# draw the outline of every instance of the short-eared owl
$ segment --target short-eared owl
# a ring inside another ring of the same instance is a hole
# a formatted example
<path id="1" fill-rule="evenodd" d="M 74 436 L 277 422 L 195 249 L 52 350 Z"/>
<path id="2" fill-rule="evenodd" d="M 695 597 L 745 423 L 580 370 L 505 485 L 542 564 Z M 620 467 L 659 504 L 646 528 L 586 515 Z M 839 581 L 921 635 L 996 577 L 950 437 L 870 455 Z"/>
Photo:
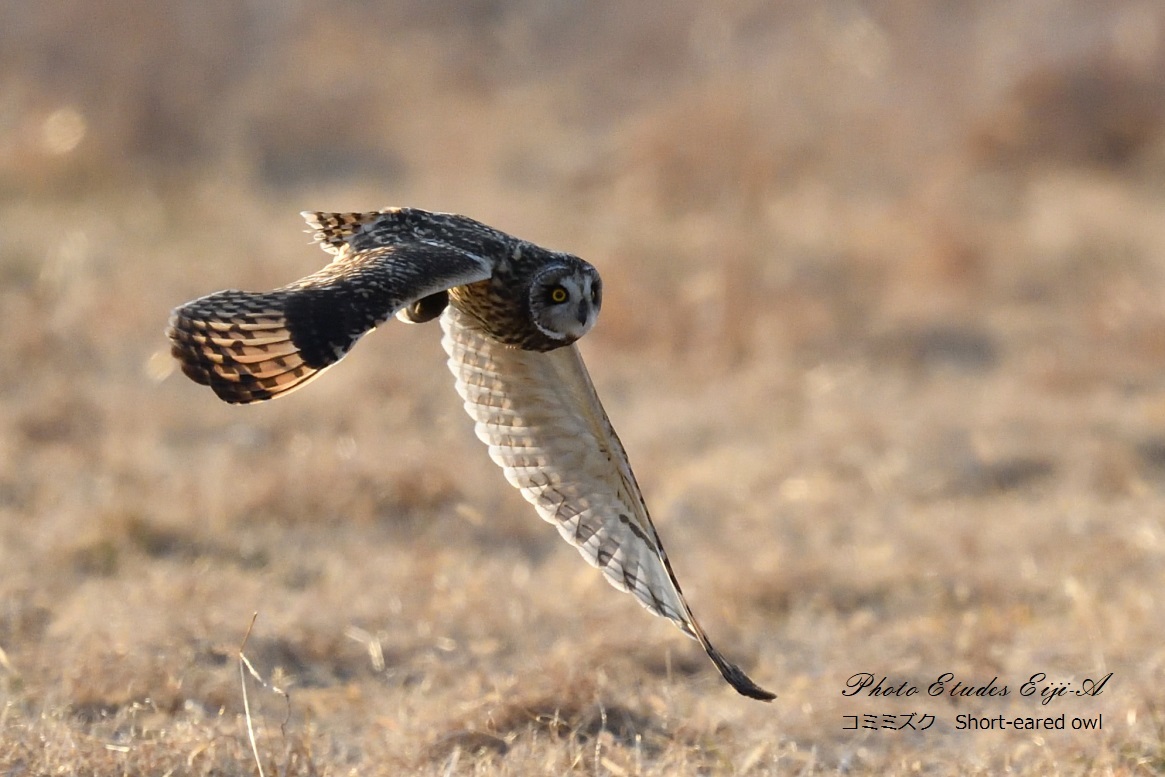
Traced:
<path id="1" fill-rule="evenodd" d="M 594 324 L 601 305 L 601 281 L 594 267 L 574 255 L 546 250 L 462 216 L 391 207 L 377 213 L 303 213 L 321 247 L 335 257 L 323 270 L 269 293 L 224 290 L 189 302 L 173 311 L 167 335 L 184 372 L 229 403 L 247 403 L 279 397 L 308 383 L 349 351 L 358 338 L 393 315 L 416 324 L 441 316 L 443 342 L 458 391 L 482 441 L 511 484 L 616 588 L 632 593 L 645 608 L 670 620 L 701 645 L 726 680 L 741 694 L 766 701 L 775 698 L 715 650 L 689 609 L 648 512 L 622 446 L 603 409 L 575 344 Z"/>

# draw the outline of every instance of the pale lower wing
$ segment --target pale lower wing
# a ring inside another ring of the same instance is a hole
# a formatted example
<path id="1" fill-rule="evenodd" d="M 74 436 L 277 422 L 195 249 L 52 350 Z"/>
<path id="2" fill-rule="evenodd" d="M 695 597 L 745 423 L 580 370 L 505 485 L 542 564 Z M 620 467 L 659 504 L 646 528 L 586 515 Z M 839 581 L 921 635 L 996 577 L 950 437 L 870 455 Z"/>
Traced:
<path id="1" fill-rule="evenodd" d="M 489 447 L 491 458 L 503 468 L 506 477 L 547 521 L 617 588 L 632 593 L 645 608 L 672 621 L 688 635 L 699 641 L 727 681 L 743 695 L 765 700 L 775 698 L 728 661 L 710 643 L 686 603 L 649 515 L 621 444 L 611 426 L 575 345 L 546 352 L 527 351 L 502 345 L 488 337 L 466 316 L 450 305 L 440 319 L 445 333 L 442 343 L 468 414 L 476 421 L 476 433 Z"/>

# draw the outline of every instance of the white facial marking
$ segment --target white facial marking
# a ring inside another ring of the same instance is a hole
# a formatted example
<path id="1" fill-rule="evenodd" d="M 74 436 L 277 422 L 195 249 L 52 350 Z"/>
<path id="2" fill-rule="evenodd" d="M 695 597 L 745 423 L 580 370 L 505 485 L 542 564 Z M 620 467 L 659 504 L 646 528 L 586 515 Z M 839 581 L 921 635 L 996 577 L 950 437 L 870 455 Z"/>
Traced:
<path id="1" fill-rule="evenodd" d="M 592 296 L 593 286 L 593 276 L 589 273 L 581 272 L 560 275 L 543 287 L 543 294 L 548 294 L 547 290 L 557 286 L 562 288 L 568 296 L 562 303 L 543 302 L 535 319 L 535 323 L 542 332 L 553 339 L 568 342 L 573 342 L 587 333 L 596 322 L 598 311 Z"/>

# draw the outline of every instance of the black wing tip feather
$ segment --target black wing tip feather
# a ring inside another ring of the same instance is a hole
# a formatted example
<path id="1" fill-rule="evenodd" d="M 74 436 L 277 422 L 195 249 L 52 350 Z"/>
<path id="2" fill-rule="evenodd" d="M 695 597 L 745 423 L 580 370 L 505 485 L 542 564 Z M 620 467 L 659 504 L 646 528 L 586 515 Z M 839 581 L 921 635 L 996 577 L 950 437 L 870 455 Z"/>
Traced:
<path id="1" fill-rule="evenodd" d="M 721 673 L 733 688 L 741 695 L 764 702 L 771 702 L 776 698 L 776 694 L 760 687 L 737 666 L 730 664 L 726 667 L 721 667 Z"/>
<path id="2" fill-rule="evenodd" d="M 730 662 L 717 650 L 708 643 L 704 644 L 706 652 L 725 680 L 741 695 L 758 700 L 768 702 L 776 699 L 776 694 L 762 688 L 758 685 L 741 669 L 736 665 Z"/>

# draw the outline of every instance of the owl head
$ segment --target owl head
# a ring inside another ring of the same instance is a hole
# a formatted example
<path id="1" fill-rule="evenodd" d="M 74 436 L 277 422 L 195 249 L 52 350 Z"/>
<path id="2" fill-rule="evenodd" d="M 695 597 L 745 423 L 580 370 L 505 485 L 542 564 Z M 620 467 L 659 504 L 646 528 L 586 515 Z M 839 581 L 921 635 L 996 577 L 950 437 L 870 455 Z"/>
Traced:
<path id="1" fill-rule="evenodd" d="M 589 331 L 597 319 L 602 299 L 602 283 L 597 270 L 590 264 L 574 256 L 563 255 L 561 260 L 548 264 L 533 276 L 529 291 L 529 307 L 534 325 L 547 338 L 562 345 L 573 343 Z"/>

